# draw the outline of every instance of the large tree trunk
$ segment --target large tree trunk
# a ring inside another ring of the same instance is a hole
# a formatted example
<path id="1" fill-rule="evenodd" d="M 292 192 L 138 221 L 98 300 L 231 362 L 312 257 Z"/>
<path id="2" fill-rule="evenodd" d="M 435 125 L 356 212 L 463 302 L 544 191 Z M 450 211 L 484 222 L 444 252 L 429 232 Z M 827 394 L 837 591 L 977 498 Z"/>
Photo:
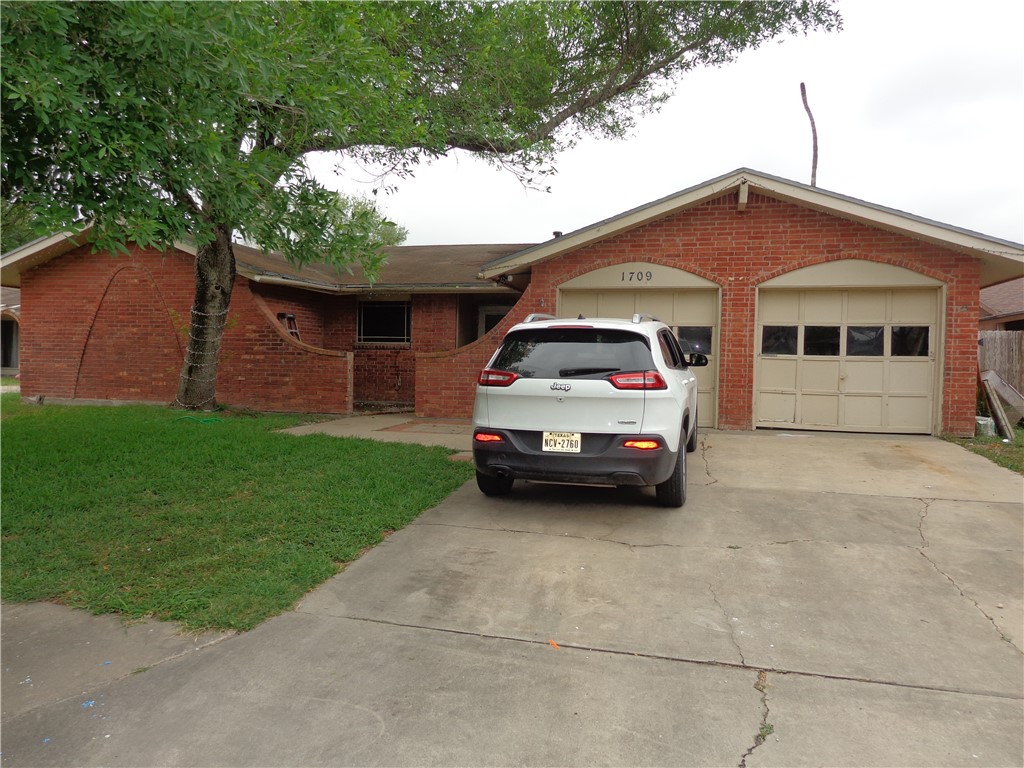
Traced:
<path id="1" fill-rule="evenodd" d="M 189 341 L 180 376 L 176 406 L 197 410 L 211 410 L 216 407 L 216 382 L 220 350 L 236 272 L 230 227 L 217 226 L 215 241 L 200 246 L 195 259 L 195 294 L 189 325 Z"/>

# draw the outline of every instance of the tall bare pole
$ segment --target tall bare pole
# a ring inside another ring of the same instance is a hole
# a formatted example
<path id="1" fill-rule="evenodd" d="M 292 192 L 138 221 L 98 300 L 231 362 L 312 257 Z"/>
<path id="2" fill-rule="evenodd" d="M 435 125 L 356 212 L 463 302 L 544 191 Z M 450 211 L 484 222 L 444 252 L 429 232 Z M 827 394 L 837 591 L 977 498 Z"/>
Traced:
<path id="1" fill-rule="evenodd" d="M 812 187 L 816 186 L 816 171 L 818 159 L 818 145 L 816 128 L 814 119 L 810 108 L 808 102 L 805 84 L 801 82 L 800 88 L 803 104 L 809 118 L 811 126 L 813 150 L 811 180 L 810 184 Z"/>

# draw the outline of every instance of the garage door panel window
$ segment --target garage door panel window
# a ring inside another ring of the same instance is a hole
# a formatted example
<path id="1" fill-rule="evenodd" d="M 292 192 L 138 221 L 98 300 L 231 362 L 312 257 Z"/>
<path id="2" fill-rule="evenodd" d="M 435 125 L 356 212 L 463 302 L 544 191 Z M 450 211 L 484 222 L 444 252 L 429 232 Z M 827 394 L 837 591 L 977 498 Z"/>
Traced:
<path id="1" fill-rule="evenodd" d="M 700 353 L 708 356 L 712 354 L 713 330 L 712 326 L 679 326 L 674 329 L 684 353 L 691 351 Z"/>
<path id="2" fill-rule="evenodd" d="M 838 356 L 840 352 L 840 326 L 805 326 L 804 333 L 803 355 L 816 356 Z"/>
<path id="3" fill-rule="evenodd" d="M 765 355 L 797 355 L 798 326 L 787 326 L 767 325 L 763 327 L 761 353 Z"/>
<path id="4" fill-rule="evenodd" d="M 883 326 L 849 326 L 847 330 L 847 356 L 883 356 L 885 336 Z"/>
<path id="5" fill-rule="evenodd" d="M 893 326 L 892 331 L 892 357 L 926 357 L 929 353 L 929 328 L 925 326 Z"/>

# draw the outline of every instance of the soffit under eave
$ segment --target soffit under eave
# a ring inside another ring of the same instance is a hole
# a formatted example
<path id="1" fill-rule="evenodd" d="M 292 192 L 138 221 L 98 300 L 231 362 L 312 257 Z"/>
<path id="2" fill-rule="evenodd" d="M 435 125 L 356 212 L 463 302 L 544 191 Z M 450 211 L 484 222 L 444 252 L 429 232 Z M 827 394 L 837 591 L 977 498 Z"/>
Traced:
<path id="1" fill-rule="evenodd" d="M 238 275 L 258 284 L 289 287 L 294 289 L 340 296 L 357 296 L 379 294 L 505 294 L 518 296 L 520 292 L 510 287 L 497 285 L 489 282 L 476 285 L 466 284 L 404 284 L 382 283 L 358 285 L 325 284 L 299 280 L 285 276 L 262 273 L 240 265 L 238 269 Z"/>

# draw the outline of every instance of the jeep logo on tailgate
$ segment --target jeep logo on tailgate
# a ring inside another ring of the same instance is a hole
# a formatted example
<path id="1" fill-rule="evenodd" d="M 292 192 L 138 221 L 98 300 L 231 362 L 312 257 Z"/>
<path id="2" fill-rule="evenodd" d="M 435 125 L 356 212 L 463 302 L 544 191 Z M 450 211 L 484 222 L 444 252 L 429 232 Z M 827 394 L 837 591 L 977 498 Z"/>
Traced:
<path id="1" fill-rule="evenodd" d="M 554 382 L 551 386 L 551 390 L 558 390 L 567 392 L 571 389 L 571 385 L 567 383 Z"/>

